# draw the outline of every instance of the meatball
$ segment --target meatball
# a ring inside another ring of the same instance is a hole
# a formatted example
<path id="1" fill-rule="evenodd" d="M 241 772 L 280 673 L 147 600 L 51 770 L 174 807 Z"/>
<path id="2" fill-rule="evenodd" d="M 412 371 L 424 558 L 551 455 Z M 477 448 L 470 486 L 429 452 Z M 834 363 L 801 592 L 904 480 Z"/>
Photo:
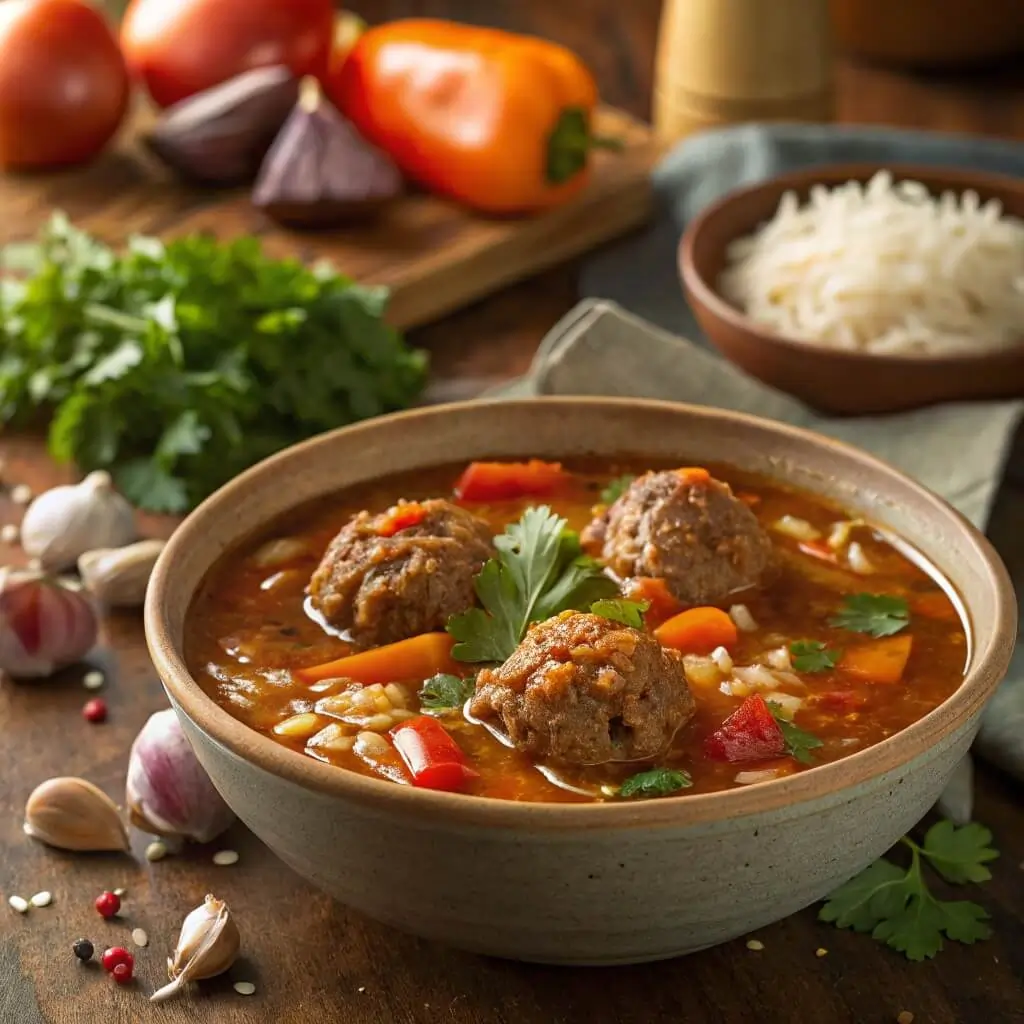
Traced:
<path id="1" fill-rule="evenodd" d="M 329 545 L 306 590 L 313 606 L 331 626 L 345 630 L 356 644 L 371 646 L 397 641 L 424 632 L 444 629 L 450 616 L 465 611 L 475 603 L 474 577 L 493 553 L 491 528 L 486 522 L 448 501 L 438 499 L 417 503 L 400 503 L 382 514 L 358 513 L 342 528 Z"/>
<path id="2" fill-rule="evenodd" d="M 502 666 L 480 671 L 469 709 L 477 719 L 500 721 L 515 747 L 544 762 L 580 765 L 647 759 L 665 751 L 677 730 L 693 716 L 696 706 L 685 679 L 681 654 L 662 648 L 652 635 L 592 614 L 568 611 L 531 627 L 519 647 Z"/>
<path id="3" fill-rule="evenodd" d="M 771 570 L 773 559 L 772 543 L 749 508 L 733 495 L 728 485 L 709 476 L 704 470 L 675 470 L 650 473 L 637 478 L 619 498 L 584 530 L 582 540 L 619 578 L 660 577 L 677 600 L 688 606 L 725 603 L 733 594 L 757 586 Z"/>

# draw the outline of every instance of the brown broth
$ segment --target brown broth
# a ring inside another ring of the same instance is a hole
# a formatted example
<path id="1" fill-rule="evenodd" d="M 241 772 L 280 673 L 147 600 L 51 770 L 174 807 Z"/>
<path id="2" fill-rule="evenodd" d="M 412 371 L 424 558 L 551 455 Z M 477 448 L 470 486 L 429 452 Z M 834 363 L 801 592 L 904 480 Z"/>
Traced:
<path id="1" fill-rule="evenodd" d="M 759 628 L 741 635 L 732 659 L 737 666 L 749 665 L 766 652 L 799 640 L 818 640 L 837 648 L 871 640 L 827 625 L 846 595 L 866 592 L 899 595 L 910 601 L 913 648 L 904 676 L 898 684 L 865 683 L 836 670 L 799 674 L 803 686 L 789 691 L 806 697 L 794 723 L 821 739 L 812 764 L 828 763 L 877 743 L 917 721 L 953 693 L 962 681 L 968 650 L 968 635 L 949 596 L 905 543 L 862 527 L 855 536 L 877 571 L 866 577 L 806 553 L 797 542 L 771 528 L 783 514 L 806 520 L 827 536 L 831 524 L 849 517 L 817 498 L 716 466 L 711 471 L 745 496 L 784 557 L 782 573 L 769 586 L 742 598 Z M 352 648 L 326 631 L 304 611 L 304 588 L 329 540 L 357 510 L 383 511 L 399 498 L 414 499 L 449 495 L 462 466 L 447 466 L 381 480 L 300 510 L 224 557 L 210 572 L 190 610 L 186 632 L 186 660 L 203 689 L 238 720 L 296 751 L 305 751 L 305 740 L 275 736 L 273 727 L 293 714 L 311 711 L 319 694 L 293 676 L 291 672 L 340 657 Z M 499 742 L 487 729 L 454 713 L 441 719 L 480 774 L 468 792 L 505 799 L 576 802 L 601 798 L 598 786 L 616 784 L 647 765 L 616 765 L 560 770 L 561 779 L 594 792 L 590 797 L 554 785 L 523 755 Z M 717 689 L 692 686 L 698 710 L 657 764 L 687 770 L 694 784 L 682 794 L 733 789 L 739 772 L 773 768 L 781 775 L 811 768 L 790 758 L 739 765 L 706 759 L 702 743 L 742 701 Z M 547 503 L 577 530 L 585 526 L 604 486 L 620 474 L 654 468 L 647 462 L 604 463 L 575 462 L 572 486 Z M 276 537 L 300 538 L 304 549 L 280 567 L 260 567 L 253 558 L 263 542 Z M 472 506 L 499 532 L 536 499 Z M 402 772 L 381 772 L 350 751 L 311 755 L 350 771 L 401 778 Z M 422 680 L 410 680 L 413 693 Z"/>

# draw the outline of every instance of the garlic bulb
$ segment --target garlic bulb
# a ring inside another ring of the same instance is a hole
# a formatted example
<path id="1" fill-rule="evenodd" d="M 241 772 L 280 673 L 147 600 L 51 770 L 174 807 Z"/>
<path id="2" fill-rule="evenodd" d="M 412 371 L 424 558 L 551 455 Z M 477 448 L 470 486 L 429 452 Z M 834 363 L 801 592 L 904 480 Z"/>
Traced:
<path id="1" fill-rule="evenodd" d="M 78 569 L 86 588 L 107 605 L 113 607 L 137 607 L 143 604 L 149 579 L 157 559 L 165 544 L 163 540 L 144 540 L 119 548 L 104 548 L 84 552 L 78 559 Z"/>
<path id="2" fill-rule="evenodd" d="M 97 636 L 97 619 L 89 598 L 79 591 L 71 589 L 41 573 L 3 568 L 0 572 L 0 671 L 16 678 L 46 677 L 62 667 L 80 660 L 93 646 Z"/>
<path id="3" fill-rule="evenodd" d="M 104 471 L 94 471 L 78 484 L 59 486 L 46 491 L 34 500 L 26 511 L 21 527 L 21 543 L 26 553 L 40 561 L 44 568 L 57 571 L 72 567 L 84 552 L 100 548 L 117 548 L 128 544 L 136 538 L 133 510 L 129 503 L 113 489 L 111 477 Z"/>
<path id="4" fill-rule="evenodd" d="M 127 851 L 129 847 L 127 832 L 115 804 L 99 789 L 87 780 L 74 777 L 59 777 L 50 779 L 36 787 L 26 802 L 24 830 L 28 835 L 51 846 L 67 850 L 95 852 L 104 851 Z"/>
<path id="5" fill-rule="evenodd" d="M 237 957 L 240 944 L 240 934 L 227 905 L 208 893 L 203 904 L 191 912 L 184 921 L 173 956 L 168 961 L 168 972 L 171 982 L 150 996 L 152 1002 L 160 1002 L 175 994 L 187 983 L 213 977 L 229 969 Z"/>
<path id="6" fill-rule="evenodd" d="M 126 799 L 132 823 L 142 830 L 156 835 L 184 837 L 199 842 L 209 842 L 234 822 L 235 815 L 224 802 L 196 757 L 172 709 L 166 709 L 151 716 L 136 738 L 130 752 Z"/>

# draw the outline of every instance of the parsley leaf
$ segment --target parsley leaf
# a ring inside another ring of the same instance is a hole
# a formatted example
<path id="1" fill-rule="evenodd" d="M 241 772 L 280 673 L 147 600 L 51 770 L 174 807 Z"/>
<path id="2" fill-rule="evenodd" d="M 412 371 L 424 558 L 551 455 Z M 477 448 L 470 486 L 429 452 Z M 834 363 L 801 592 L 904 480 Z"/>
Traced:
<path id="1" fill-rule="evenodd" d="M 949 882 L 957 884 L 972 882 L 977 883 L 989 880 L 992 873 L 985 865 L 999 856 L 998 851 L 991 847 L 992 835 L 988 829 L 976 823 L 970 823 L 957 829 L 949 820 L 941 820 L 932 826 L 926 833 L 921 851 L 932 866 Z"/>
<path id="2" fill-rule="evenodd" d="M 622 598 L 611 598 L 595 601 L 590 608 L 590 613 L 641 630 L 644 626 L 644 615 L 650 604 L 645 601 L 637 602 Z"/>
<path id="3" fill-rule="evenodd" d="M 692 780 L 688 773 L 679 769 L 655 768 L 631 776 L 622 783 L 618 794 L 620 798 L 646 798 L 670 795 L 692 785 Z"/>
<path id="4" fill-rule="evenodd" d="M 991 836 L 987 829 L 973 823 L 958 829 L 946 820 L 929 829 L 923 848 L 906 836 L 900 841 L 911 849 L 912 862 L 906 871 L 882 857 L 831 894 L 819 912 L 820 920 L 860 932 L 870 932 L 873 937 L 915 961 L 933 957 L 943 948 L 943 937 L 968 944 L 990 937 L 988 914 L 983 908 L 970 901 L 942 901 L 932 894 L 922 873 L 922 855 L 928 858 L 943 875 L 939 862 L 950 871 L 950 881 L 966 881 L 976 874 L 979 880 L 990 877 L 983 863 L 999 855 L 988 846 Z"/>
<path id="5" fill-rule="evenodd" d="M 462 678 L 448 673 L 439 673 L 425 680 L 418 693 L 422 710 L 438 712 L 460 708 L 471 695 L 475 686 L 475 677 Z"/>
<path id="6" fill-rule="evenodd" d="M 835 616 L 829 619 L 830 625 L 878 638 L 892 635 L 899 632 L 909 624 L 909 609 L 907 601 L 901 597 L 891 595 L 862 593 L 847 596 L 841 609 Z"/>
<path id="7" fill-rule="evenodd" d="M 776 702 L 769 700 L 766 705 L 782 732 L 788 754 L 801 763 L 810 764 L 814 761 L 811 751 L 822 746 L 823 741 L 811 733 L 798 727 L 784 715 L 782 707 Z"/>
<path id="8" fill-rule="evenodd" d="M 634 474 L 624 474 L 610 481 L 601 492 L 600 499 L 603 504 L 610 505 L 614 503 L 629 487 L 636 478 Z"/>
<path id="9" fill-rule="evenodd" d="M 457 660 L 468 662 L 502 662 L 512 655 L 530 625 L 568 609 L 586 610 L 598 600 L 618 593 L 618 588 L 598 561 L 581 554 L 578 536 L 566 527 L 566 521 L 544 506 L 527 508 L 518 521 L 509 525 L 494 541 L 498 557 L 490 559 L 476 577 L 475 588 L 482 606 L 452 617 L 446 629 L 457 640 L 452 653 Z"/>
<path id="10" fill-rule="evenodd" d="M 819 641 L 798 641 L 790 644 L 789 649 L 794 669 L 803 672 L 816 672 L 828 670 L 835 667 L 841 656 L 841 651 L 827 648 L 825 644 Z"/>
<path id="11" fill-rule="evenodd" d="M 116 252 L 56 213 L 33 246 L 5 247 L 0 262 L 24 274 L 0 278 L 0 424 L 25 425 L 50 416 L 49 450 L 58 461 L 75 463 L 84 472 L 106 468 L 132 503 L 156 511 L 184 511 L 257 460 L 323 430 L 409 406 L 425 381 L 425 354 L 410 349 L 382 318 L 385 292 L 359 285 L 328 267 L 307 268 L 299 260 L 270 258 L 251 236 L 224 242 L 199 234 L 170 241 L 138 237 Z"/>

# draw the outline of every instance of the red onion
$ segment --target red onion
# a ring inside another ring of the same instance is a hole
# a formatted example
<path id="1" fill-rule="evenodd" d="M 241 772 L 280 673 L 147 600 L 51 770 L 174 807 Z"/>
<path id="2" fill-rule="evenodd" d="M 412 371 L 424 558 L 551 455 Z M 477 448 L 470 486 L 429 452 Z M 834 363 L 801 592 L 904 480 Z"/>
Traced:
<path id="1" fill-rule="evenodd" d="M 216 790 L 194 753 L 172 708 L 152 714 L 134 741 L 130 753 L 126 798 L 132 823 L 142 830 L 156 835 L 187 838 L 201 843 L 210 841 L 226 829 L 236 818 Z"/>
<path id="2" fill-rule="evenodd" d="M 16 678 L 46 677 L 60 668 L 80 660 L 94 645 L 97 635 L 96 614 L 88 597 L 41 573 L 0 568 L 0 670 Z"/>

